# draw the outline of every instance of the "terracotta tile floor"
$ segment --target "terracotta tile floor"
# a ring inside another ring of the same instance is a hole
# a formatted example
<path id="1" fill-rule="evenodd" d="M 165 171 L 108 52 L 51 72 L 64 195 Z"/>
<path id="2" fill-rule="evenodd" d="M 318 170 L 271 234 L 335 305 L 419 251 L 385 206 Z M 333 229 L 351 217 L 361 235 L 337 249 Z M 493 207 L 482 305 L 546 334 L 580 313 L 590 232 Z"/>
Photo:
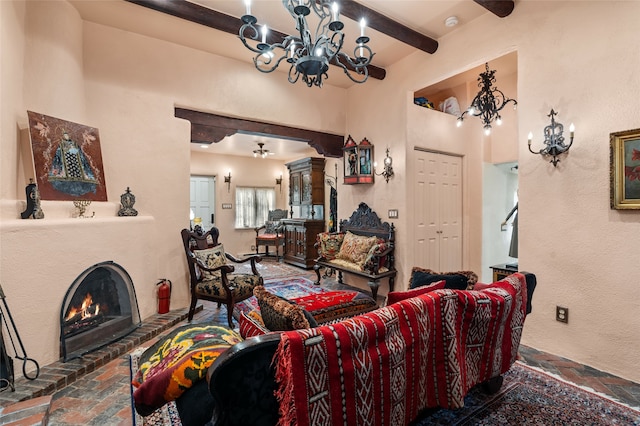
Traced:
<path id="1" fill-rule="evenodd" d="M 49 424 L 54 426 L 81 425 L 129 425 L 133 424 L 130 392 L 129 359 L 128 354 L 122 354 L 55 393 L 52 401 Z M 640 384 L 628 381 L 577 363 L 527 347 L 521 346 L 519 353 L 521 360 L 529 365 L 538 367 L 579 385 L 583 385 L 610 396 L 631 406 L 640 407 Z M 211 322 L 226 324 L 226 308 L 218 309 L 214 303 L 202 302 L 203 308 L 194 318 L 194 322 Z M 326 285 L 334 289 L 342 286 L 330 280 Z M 158 337 L 141 344 L 149 347 Z M 311 274 L 307 271 L 301 274 L 311 278 Z"/>

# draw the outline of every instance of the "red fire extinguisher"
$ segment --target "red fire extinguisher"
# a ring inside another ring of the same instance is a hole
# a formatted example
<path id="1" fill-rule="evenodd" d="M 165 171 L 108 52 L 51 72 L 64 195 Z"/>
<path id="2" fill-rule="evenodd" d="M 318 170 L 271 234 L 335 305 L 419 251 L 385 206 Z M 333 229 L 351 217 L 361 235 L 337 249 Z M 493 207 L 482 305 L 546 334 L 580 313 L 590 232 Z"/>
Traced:
<path id="1" fill-rule="evenodd" d="M 168 313 L 170 309 L 170 300 L 172 285 L 171 281 L 163 278 L 155 285 L 159 286 L 157 290 L 158 300 L 158 313 L 163 314 Z"/>

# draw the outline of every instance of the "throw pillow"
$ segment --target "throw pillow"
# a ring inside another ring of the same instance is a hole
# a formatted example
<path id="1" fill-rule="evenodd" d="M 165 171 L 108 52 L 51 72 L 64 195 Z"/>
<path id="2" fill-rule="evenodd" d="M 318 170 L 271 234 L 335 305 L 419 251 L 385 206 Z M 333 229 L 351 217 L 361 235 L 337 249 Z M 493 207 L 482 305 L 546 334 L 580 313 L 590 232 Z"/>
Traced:
<path id="1" fill-rule="evenodd" d="M 479 283 L 475 283 L 473 287 L 473 290 L 485 290 L 485 289 L 493 287 L 493 284 Z"/>
<path id="2" fill-rule="evenodd" d="M 363 266 L 363 270 L 369 271 L 373 271 L 375 266 L 374 257 L 382 253 L 387 249 L 388 245 L 384 239 L 378 238 L 375 243 L 370 249 L 364 261 Z M 379 264 L 377 266 L 381 268 L 384 264 L 386 256 L 381 259 Z"/>
<path id="3" fill-rule="evenodd" d="M 265 234 L 276 234 L 280 233 L 281 225 L 280 221 L 267 221 L 265 224 Z"/>
<path id="4" fill-rule="evenodd" d="M 226 258 L 223 245 L 221 244 L 214 247 L 202 250 L 194 250 L 194 256 L 208 268 L 215 268 L 224 265 L 226 262 Z M 202 280 L 207 281 L 220 278 L 220 271 L 212 272 L 201 269 Z"/>
<path id="5" fill-rule="evenodd" d="M 300 307 L 285 300 L 269 292 L 262 286 L 257 286 L 253 289 L 253 293 L 257 300 L 263 321 L 266 327 L 271 331 L 285 331 L 299 329 L 310 328 L 309 322 L 305 317 Z"/>
<path id="6" fill-rule="evenodd" d="M 373 236 L 369 237 L 357 235 L 347 231 L 339 252 L 337 258 L 351 262 L 361 267 L 364 262 L 367 255 L 372 246 L 376 243 L 377 237 Z"/>
<path id="7" fill-rule="evenodd" d="M 441 280 L 434 283 L 416 288 L 411 290 L 399 292 L 389 292 L 387 298 L 387 305 L 390 305 L 399 301 L 425 294 L 435 290 L 444 289 L 445 287 L 445 280 Z"/>
<path id="8" fill-rule="evenodd" d="M 445 289 L 463 290 L 467 289 L 468 283 L 468 279 L 465 275 L 456 273 L 446 274 L 441 274 L 428 269 L 415 267 L 412 269 L 409 287 L 412 289 L 433 283 L 441 280 L 445 280 Z"/>
<path id="9" fill-rule="evenodd" d="M 332 260 L 336 258 L 344 239 L 345 233 L 334 233 L 324 232 L 319 234 L 318 234 L 316 239 L 318 244 L 318 255 L 328 260 Z"/>
<path id="10" fill-rule="evenodd" d="M 242 341 L 241 337 L 235 332 L 227 327 L 208 325 L 185 325 L 174 330 L 160 339 L 140 356 L 139 363 L 139 368 L 132 381 L 132 385 L 136 388 L 133 393 L 134 404 L 137 412 L 145 417 L 168 402 L 177 399 L 188 389 L 200 380 L 205 379 L 208 368 L 220 354 L 233 345 Z"/>
<path id="11" fill-rule="evenodd" d="M 246 314 L 242 312 L 238 321 L 239 327 L 239 332 L 242 338 L 246 339 L 260 335 L 266 334 L 270 332 L 265 326 L 261 319 L 260 314 L 256 311 L 252 311 Z"/>

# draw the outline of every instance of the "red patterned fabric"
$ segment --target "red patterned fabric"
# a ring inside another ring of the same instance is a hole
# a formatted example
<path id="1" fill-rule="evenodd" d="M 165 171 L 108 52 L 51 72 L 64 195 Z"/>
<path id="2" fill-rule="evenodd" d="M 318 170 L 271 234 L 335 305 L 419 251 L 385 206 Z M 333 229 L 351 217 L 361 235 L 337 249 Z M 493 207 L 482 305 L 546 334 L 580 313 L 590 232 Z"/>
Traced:
<path id="1" fill-rule="evenodd" d="M 324 324 L 365 313 L 378 308 L 377 303 L 369 296 L 357 291 L 345 291 L 333 291 L 322 293 L 309 295 L 291 299 L 292 301 L 312 315 L 318 324 Z"/>
<path id="2" fill-rule="evenodd" d="M 446 282 L 442 280 L 429 285 L 422 286 L 411 290 L 394 292 L 389 292 L 387 298 L 387 304 L 390 305 L 399 301 L 403 300 L 423 294 L 430 292 L 435 290 L 444 289 Z"/>
<path id="3" fill-rule="evenodd" d="M 280 407 L 279 425 L 408 425 L 423 408 L 439 406 L 447 408 L 462 408 L 464 395 L 474 385 L 506 372 L 515 361 L 526 312 L 527 289 L 524 274 L 515 274 L 483 291 L 436 290 L 336 324 L 310 329 L 284 332 L 274 358 L 276 364 L 277 396 Z"/>
<path id="4" fill-rule="evenodd" d="M 243 339 L 247 339 L 253 337 L 269 333 L 271 331 L 265 327 L 262 321 L 259 314 L 255 315 L 255 311 L 245 315 L 245 313 L 241 313 L 238 321 L 239 327 L 239 333 Z"/>

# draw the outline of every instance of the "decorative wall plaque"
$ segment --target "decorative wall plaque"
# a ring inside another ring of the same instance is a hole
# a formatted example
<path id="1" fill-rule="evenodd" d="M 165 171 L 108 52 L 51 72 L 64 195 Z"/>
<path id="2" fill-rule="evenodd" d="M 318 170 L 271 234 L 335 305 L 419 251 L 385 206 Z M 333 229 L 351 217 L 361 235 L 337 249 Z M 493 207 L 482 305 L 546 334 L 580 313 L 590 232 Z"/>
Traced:
<path id="1" fill-rule="evenodd" d="M 27 111 L 29 119 L 29 131 L 33 154 L 37 185 L 42 199 L 71 201 L 79 199 L 94 201 L 107 201 L 107 197 L 98 129 L 33 112 Z"/>

